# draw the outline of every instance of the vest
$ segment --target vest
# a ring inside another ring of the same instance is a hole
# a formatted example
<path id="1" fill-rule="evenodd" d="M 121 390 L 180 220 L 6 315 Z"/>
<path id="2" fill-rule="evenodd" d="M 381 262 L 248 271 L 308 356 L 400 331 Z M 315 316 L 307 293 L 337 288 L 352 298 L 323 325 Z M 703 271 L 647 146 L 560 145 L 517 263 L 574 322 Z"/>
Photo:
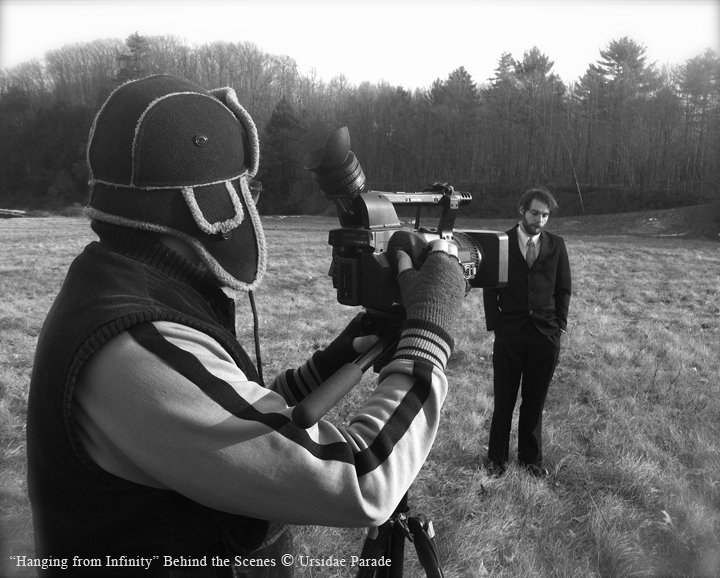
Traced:
<path id="1" fill-rule="evenodd" d="M 569 294 L 560 298 L 556 297 L 558 286 L 570 288 L 570 278 L 558 275 L 560 261 L 568 258 L 563 238 L 543 230 L 541 234 L 541 244 L 540 251 L 532 267 L 528 269 L 527 264 L 518 244 L 517 226 L 507 232 L 509 239 L 508 283 L 505 287 L 486 292 L 494 298 L 496 294 L 502 315 L 493 328 L 497 331 L 508 334 L 516 332 L 530 322 L 551 341 L 557 345 L 560 339 L 559 308 L 565 309 L 562 313 L 566 316 Z"/>
<path id="2" fill-rule="evenodd" d="M 233 558 L 226 550 L 227 541 L 251 550 L 263 541 L 268 531 L 268 522 L 221 512 L 200 505 L 175 492 L 143 486 L 112 475 L 95 464 L 81 445 L 72 410 L 73 391 L 79 372 L 90 357 L 110 339 L 136 325 L 161 320 L 184 324 L 203 332 L 219 342 L 249 379 L 257 379 L 257 372 L 248 356 L 234 337 L 234 303 L 196 267 L 160 243 L 150 234 L 101 223 L 92 223 L 102 241 L 90 243 L 73 262 L 40 333 L 31 380 L 28 404 L 27 435 L 28 489 L 32 507 L 37 557 L 68 558 L 68 569 L 49 568 L 46 575 L 77 576 L 223 576 L 231 569 L 212 567 L 211 557 Z M 165 555 L 181 561 L 192 558 L 208 562 L 205 567 L 165 566 Z M 153 559 L 150 570 L 137 566 L 110 567 L 108 557 L 139 564 L 142 558 Z M 93 562 L 100 561 L 102 566 L 73 566 L 74 555 Z"/>

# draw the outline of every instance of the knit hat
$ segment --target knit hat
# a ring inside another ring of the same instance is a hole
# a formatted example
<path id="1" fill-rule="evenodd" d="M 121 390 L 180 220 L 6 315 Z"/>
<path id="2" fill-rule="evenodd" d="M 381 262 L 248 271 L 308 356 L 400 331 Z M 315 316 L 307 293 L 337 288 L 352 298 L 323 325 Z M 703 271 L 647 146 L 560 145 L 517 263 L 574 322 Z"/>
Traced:
<path id="1" fill-rule="evenodd" d="M 85 213 L 91 218 L 123 226 L 168 234 L 181 238 L 192 246 L 221 285 L 236 290 L 252 290 L 261 282 L 266 266 L 266 250 L 263 229 L 249 187 L 249 181 L 257 172 L 259 161 L 259 146 L 256 126 L 230 87 L 207 91 L 187 80 L 167 75 L 156 75 L 124 84 L 113 91 L 100 109 L 91 128 L 87 152 L 90 181 L 90 199 Z"/>

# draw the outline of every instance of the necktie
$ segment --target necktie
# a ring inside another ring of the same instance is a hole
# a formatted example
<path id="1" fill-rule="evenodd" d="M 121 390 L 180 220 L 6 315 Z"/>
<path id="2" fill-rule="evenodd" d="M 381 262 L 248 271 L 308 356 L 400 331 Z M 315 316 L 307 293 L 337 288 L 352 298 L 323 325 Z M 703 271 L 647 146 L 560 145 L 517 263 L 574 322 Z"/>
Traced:
<path id="1" fill-rule="evenodd" d="M 525 258 L 527 263 L 529 267 L 533 267 L 532 266 L 536 258 L 536 247 L 531 237 L 527 243 L 527 248 Z"/>

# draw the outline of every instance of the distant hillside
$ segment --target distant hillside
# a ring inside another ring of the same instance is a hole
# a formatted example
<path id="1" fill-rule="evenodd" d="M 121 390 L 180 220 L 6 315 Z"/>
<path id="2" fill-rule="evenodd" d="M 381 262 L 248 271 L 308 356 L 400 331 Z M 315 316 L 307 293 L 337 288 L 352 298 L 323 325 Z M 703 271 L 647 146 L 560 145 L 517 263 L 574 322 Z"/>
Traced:
<path id="1" fill-rule="evenodd" d="M 575 234 L 618 234 L 665 237 L 709 238 L 720 241 L 720 200 L 712 203 L 670 209 L 611 214 L 564 217 L 558 217 L 552 224 L 554 228 Z"/>
<path id="2" fill-rule="evenodd" d="M 654 237 L 703 238 L 720 241 L 720 200 L 710 203 L 670 209 L 608 214 L 595 214 L 551 217 L 548 229 L 560 234 L 585 235 L 633 235 Z M 470 220 L 466 221 L 458 218 L 457 229 L 479 227 L 486 229 L 505 230 L 512 224 L 513 219 Z"/>
<path id="3" fill-rule="evenodd" d="M 632 235 L 654 237 L 701 238 L 720 241 L 720 200 L 709 203 L 671 209 L 653 210 L 608 214 L 594 214 L 551 217 L 548 229 L 559 234 L 580 235 Z M 465 218 L 460 214 L 455 225 L 455 229 L 476 229 L 505 230 L 512 226 L 514 219 L 485 219 Z M 0 218 L 26 217 L 49 217 L 51 213 L 40 211 L 33 212 L 9 211 L 0 209 Z M 80 217 L 82 213 L 80 207 L 70 207 L 56 214 L 60 216 L 73 217 Z M 428 227 L 434 227 L 433 217 L 426 216 L 421 225 Z M 331 205 L 322 217 L 335 217 L 336 211 Z M 264 216 L 269 221 L 283 217 Z M 413 219 L 402 219 L 410 226 Z M 303 217 L 310 220 L 314 217 Z"/>

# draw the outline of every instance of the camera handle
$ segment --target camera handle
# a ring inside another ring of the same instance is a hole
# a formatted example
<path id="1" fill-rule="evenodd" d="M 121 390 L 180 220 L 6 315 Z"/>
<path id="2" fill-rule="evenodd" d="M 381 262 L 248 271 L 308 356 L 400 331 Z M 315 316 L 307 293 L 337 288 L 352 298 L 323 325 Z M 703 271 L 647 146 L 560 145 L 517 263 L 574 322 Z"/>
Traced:
<path id="1" fill-rule="evenodd" d="M 313 426 L 353 388 L 361 380 L 364 373 L 369 368 L 387 351 L 394 347 L 397 341 L 397 335 L 394 332 L 381 336 L 378 342 L 362 354 L 353 362 L 345 364 L 309 394 L 292 410 L 292 421 L 299 427 L 307 429 Z"/>

